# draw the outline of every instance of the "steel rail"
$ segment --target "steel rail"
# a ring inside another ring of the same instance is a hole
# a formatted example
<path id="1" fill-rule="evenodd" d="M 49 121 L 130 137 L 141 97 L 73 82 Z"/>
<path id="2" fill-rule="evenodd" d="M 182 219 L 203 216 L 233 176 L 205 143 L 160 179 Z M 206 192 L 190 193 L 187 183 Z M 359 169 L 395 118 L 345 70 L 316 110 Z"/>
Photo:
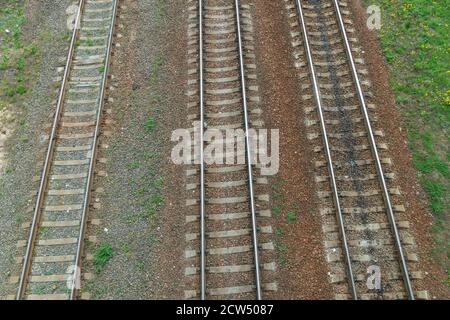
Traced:
<path id="1" fill-rule="evenodd" d="M 203 53 L 203 0 L 199 0 L 199 85 L 200 107 L 200 191 L 200 219 L 201 247 L 200 251 L 201 261 L 200 260 L 201 296 L 202 301 L 206 299 L 206 264 L 205 253 L 206 249 L 205 232 L 205 189 L 204 178 L 205 174 L 204 161 L 204 136 L 204 76 Z M 242 40 L 240 22 L 239 0 L 235 0 L 236 24 L 238 43 L 241 86 L 241 91 L 243 102 L 246 142 L 247 166 L 249 177 L 249 183 L 250 205 L 252 220 L 252 236 L 254 248 L 253 252 L 255 261 L 256 292 L 258 301 L 262 299 L 260 279 L 260 273 L 257 234 L 256 213 L 254 201 L 253 180 L 250 143 L 248 134 L 249 132 L 247 100 Z"/>
<path id="2" fill-rule="evenodd" d="M 87 214 L 89 206 L 90 191 L 95 165 L 95 159 L 97 150 L 98 138 L 100 134 L 100 123 L 103 107 L 104 106 L 105 92 L 111 55 L 112 44 L 118 5 L 118 0 L 114 0 L 114 8 L 112 13 L 111 24 L 109 31 L 108 40 L 107 52 L 104 65 L 106 66 L 103 75 L 102 84 L 100 88 L 99 106 L 96 119 L 96 125 L 94 135 L 93 148 L 91 152 L 90 162 L 86 186 L 84 202 L 81 221 L 81 226 L 79 234 L 79 241 L 77 247 L 77 252 L 75 262 L 75 268 L 74 275 L 72 279 L 70 299 L 73 300 L 76 298 L 77 288 L 76 284 L 81 274 L 80 270 L 81 262 L 81 258 L 83 247 L 83 242 L 87 218 Z"/>
<path id="3" fill-rule="evenodd" d="M 394 213 L 391 202 L 390 197 L 378 152 L 368 112 L 360 82 L 356 67 L 354 61 L 347 35 L 345 30 L 345 26 L 343 20 L 340 10 L 338 0 L 333 0 L 335 11 L 337 15 L 340 30 L 344 41 L 346 53 L 351 67 L 352 75 L 358 95 L 359 103 L 360 101 L 361 111 L 363 112 L 365 124 L 369 134 L 369 140 L 373 156 L 375 160 L 376 168 L 381 186 L 382 186 L 383 197 L 386 205 L 388 218 L 393 232 L 394 234 L 396 246 L 399 253 L 400 260 L 400 264 L 406 289 L 409 299 L 414 300 L 414 295 L 411 282 L 409 276 L 408 268 L 406 262 L 403 251 L 400 237 L 396 223 Z"/>
<path id="4" fill-rule="evenodd" d="M 39 222 L 41 218 L 41 208 L 47 183 L 47 179 L 54 148 L 59 120 L 62 112 L 66 90 L 71 68 L 74 51 L 81 21 L 81 16 L 86 0 L 80 0 L 78 4 L 78 12 L 75 20 L 74 29 L 72 35 L 65 67 L 62 83 L 60 88 L 59 95 L 51 132 L 49 139 L 45 161 L 41 176 L 32 222 L 27 244 L 26 252 L 22 262 L 22 268 L 16 298 L 18 300 L 22 299 L 24 293 L 26 288 L 28 275 L 30 267 L 31 258 L 33 251 Z"/>
<path id="5" fill-rule="evenodd" d="M 257 300 L 262 300 L 262 294 L 260 278 L 260 272 L 259 259 L 257 235 L 257 228 L 255 204 L 255 199 L 253 185 L 252 156 L 250 144 L 247 99 L 246 87 L 245 72 L 242 39 L 240 21 L 240 17 L 239 0 L 235 0 L 236 21 L 236 25 L 238 41 L 240 71 L 241 85 L 241 91 L 243 103 L 244 114 L 245 130 L 246 152 L 246 156 L 248 173 L 251 215 L 252 221 L 252 225 L 253 251 L 255 263 L 255 276 Z"/>
<path id="6" fill-rule="evenodd" d="M 358 299 L 352 267 L 352 263 L 349 250 L 340 202 L 336 182 L 332 159 L 323 112 L 320 96 L 320 91 L 318 84 L 313 60 L 305 23 L 303 11 L 301 4 L 301 0 L 296 0 L 297 9 L 299 20 L 302 30 L 306 53 L 309 67 L 313 84 L 313 92 L 317 106 L 318 113 L 320 120 L 321 129 L 324 142 L 329 174 L 330 174 L 333 199 L 336 209 L 336 216 L 342 241 L 343 249 L 347 267 L 347 274 L 352 297 L 356 300 Z"/>
<path id="7" fill-rule="evenodd" d="M 205 256 L 206 252 L 205 227 L 205 184 L 204 179 L 205 175 L 204 158 L 204 85 L 204 78 L 203 55 L 203 0 L 199 0 L 199 27 L 198 25 L 199 33 L 199 91 L 200 123 L 199 159 L 200 161 L 200 236 L 201 240 L 200 257 L 201 261 L 200 262 L 201 300 L 206 300 L 206 260 Z"/>

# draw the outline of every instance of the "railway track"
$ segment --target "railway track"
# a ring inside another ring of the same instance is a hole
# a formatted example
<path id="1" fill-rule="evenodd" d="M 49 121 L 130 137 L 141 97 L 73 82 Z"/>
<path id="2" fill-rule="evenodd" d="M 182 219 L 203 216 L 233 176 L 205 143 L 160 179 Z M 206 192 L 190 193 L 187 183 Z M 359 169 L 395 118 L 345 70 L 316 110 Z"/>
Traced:
<path id="1" fill-rule="evenodd" d="M 79 280 L 85 230 L 88 219 L 89 200 L 101 123 L 102 108 L 104 103 L 115 21 L 118 7 L 118 0 L 80 0 L 78 13 L 76 19 L 80 28 L 74 28 L 61 86 L 44 165 L 42 172 L 32 221 L 28 239 L 18 245 L 25 247 L 25 254 L 21 260 L 22 270 L 18 280 L 16 299 L 76 299 L 78 292 L 76 284 Z"/>
<path id="2" fill-rule="evenodd" d="M 362 80 L 367 75 L 361 50 L 358 46 L 357 39 L 350 36 L 354 31 L 346 1 L 286 0 L 291 27 L 296 65 L 303 83 L 302 87 L 308 131 L 308 138 L 318 145 L 313 149 L 317 153 L 316 178 L 324 227 L 326 252 L 330 268 L 330 281 L 336 285 L 336 299 L 411 299 L 426 297 L 426 292 L 413 292 L 412 279 L 422 277 L 421 273 L 414 269 L 417 256 L 414 252 L 414 241 L 408 232 L 409 224 L 406 220 L 405 207 L 399 204 L 400 190 L 391 186 L 395 181 L 395 175 L 390 170 L 391 160 L 386 156 L 387 144 L 380 142 L 384 137 L 382 130 L 372 128 L 380 126 L 375 115 L 375 104 L 370 88 L 370 81 Z M 377 284 L 376 280 L 378 276 L 381 281 Z"/>
<path id="3" fill-rule="evenodd" d="M 275 283 L 263 283 L 261 270 L 273 271 L 275 267 L 274 263 L 261 263 L 260 250 L 273 250 L 273 245 L 265 238 L 272 230 L 265 220 L 271 215 L 268 206 L 268 194 L 260 194 L 267 180 L 257 176 L 250 161 L 251 150 L 248 136 L 242 136 L 233 141 L 233 150 L 239 143 L 245 147 L 238 156 L 245 156 L 245 164 L 209 164 L 205 151 L 212 142 L 202 136 L 206 131 L 213 129 L 240 129 L 247 133 L 250 126 L 262 126 L 259 116 L 256 76 L 252 40 L 252 24 L 248 6 L 242 5 L 236 0 L 221 1 L 215 0 L 191 1 L 190 14 L 190 73 L 189 109 L 193 112 L 188 119 L 200 121 L 200 147 L 197 155 L 201 160 L 199 166 L 188 170 L 188 191 L 195 193 L 194 198 L 191 192 L 187 205 L 193 207 L 192 214 L 188 215 L 187 220 L 193 231 L 185 236 L 189 247 L 186 253 L 189 265 L 186 269 L 186 275 L 192 280 L 191 284 L 195 289 L 185 291 L 186 298 L 215 299 L 262 299 L 264 290 L 276 290 Z"/>

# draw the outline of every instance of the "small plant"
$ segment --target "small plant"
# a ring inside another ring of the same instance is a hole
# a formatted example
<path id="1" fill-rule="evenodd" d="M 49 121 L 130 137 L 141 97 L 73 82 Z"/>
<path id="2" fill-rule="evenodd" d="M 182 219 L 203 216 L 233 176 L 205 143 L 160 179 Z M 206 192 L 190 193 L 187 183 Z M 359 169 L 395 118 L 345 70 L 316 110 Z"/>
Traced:
<path id="1" fill-rule="evenodd" d="M 164 203 L 164 198 L 159 194 L 155 194 L 153 195 L 152 195 L 150 199 L 150 203 L 155 205 L 159 205 Z"/>
<path id="2" fill-rule="evenodd" d="M 155 189 L 160 190 L 161 190 L 161 187 L 162 189 L 164 183 L 164 179 L 163 177 L 159 177 L 159 178 L 155 180 L 154 185 Z"/>
<path id="3" fill-rule="evenodd" d="M 276 235 L 279 236 L 283 236 L 284 235 L 284 231 L 280 228 L 276 228 Z"/>
<path id="4" fill-rule="evenodd" d="M 35 46 L 31 46 L 33 47 L 28 47 L 24 49 L 24 53 L 26 57 L 28 57 L 32 55 L 34 55 L 38 52 L 38 48 Z"/>
<path id="5" fill-rule="evenodd" d="M 45 237 L 48 235 L 48 230 L 49 232 L 48 228 L 44 227 L 41 227 L 39 230 L 39 232 L 40 236 Z"/>
<path id="6" fill-rule="evenodd" d="M 150 77 L 150 83 L 153 84 L 155 83 L 158 78 L 160 67 L 163 65 L 164 61 L 164 60 L 162 56 L 158 56 L 154 61 L 152 65 L 152 69 Z"/>
<path id="7" fill-rule="evenodd" d="M 143 194 L 147 192 L 146 188 L 145 187 L 141 187 L 139 188 L 134 191 L 133 190 L 133 195 L 136 196 L 142 195 Z"/>
<path id="8" fill-rule="evenodd" d="M 129 213 L 129 215 L 128 213 L 126 219 L 128 222 L 132 222 L 136 220 L 137 216 L 133 213 Z"/>
<path id="9" fill-rule="evenodd" d="M 126 254 L 128 254 L 130 250 L 129 246 L 126 242 L 120 241 L 119 245 L 122 251 Z"/>
<path id="10" fill-rule="evenodd" d="M 113 255 L 113 249 L 110 244 L 106 243 L 101 243 L 97 248 L 94 253 L 94 262 L 96 274 L 101 272 L 103 268 Z"/>
<path id="11" fill-rule="evenodd" d="M 153 207 L 149 207 L 139 212 L 139 217 L 144 218 L 148 218 L 153 219 L 156 213 L 156 209 Z"/>
<path id="12" fill-rule="evenodd" d="M 128 167 L 133 170 L 139 168 L 140 166 L 140 164 L 138 160 L 134 160 L 132 161 L 128 164 Z"/>
<path id="13" fill-rule="evenodd" d="M 143 260 L 142 260 L 138 260 L 136 264 L 137 267 L 142 270 L 143 268 L 144 270 L 145 264 Z"/>
<path id="14" fill-rule="evenodd" d="M 13 97 L 16 93 L 16 90 L 13 88 L 8 88 L 6 91 L 6 95 L 9 97 Z"/>
<path id="15" fill-rule="evenodd" d="M 15 93 L 16 91 L 16 93 L 21 95 L 26 93 L 27 92 L 27 88 L 26 87 L 22 85 L 18 85 L 16 88 Z"/>
<path id="16" fill-rule="evenodd" d="M 8 68 L 9 64 L 9 56 L 7 55 L 3 55 L 1 59 L 0 60 L 0 70 L 4 70 Z"/>
<path id="17" fill-rule="evenodd" d="M 145 153 L 144 156 L 144 160 L 147 161 L 151 160 L 152 159 L 156 156 L 156 153 L 152 152 L 150 153 Z"/>
<path id="18" fill-rule="evenodd" d="M 148 117 L 144 124 L 144 128 L 146 132 L 147 132 L 151 131 L 154 127 L 156 122 L 154 118 L 153 117 L 149 117 L 149 119 Z"/>
<path id="19" fill-rule="evenodd" d="M 103 63 L 98 69 L 99 73 L 101 73 L 101 74 L 105 72 L 105 66 Z"/>
<path id="20" fill-rule="evenodd" d="M 293 211 L 289 211 L 287 214 L 287 220 L 290 221 L 294 221 L 296 217 L 295 213 Z"/>
<path id="21" fill-rule="evenodd" d="M 23 70 L 25 65 L 25 59 L 24 57 L 20 57 L 17 62 L 16 65 L 16 69 L 19 70 Z"/>
<path id="22" fill-rule="evenodd" d="M 152 246 L 153 246 L 156 241 L 156 236 L 153 234 L 152 233 L 149 237 L 149 245 Z"/>
<path id="23" fill-rule="evenodd" d="M 272 212 L 274 216 L 278 216 L 280 214 L 281 210 L 282 209 L 278 206 L 276 206 L 272 208 Z"/>
<path id="24" fill-rule="evenodd" d="M 274 241 L 274 243 L 275 247 L 278 252 L 285 252 L 286 250 L 286 249 L 285 245 L 281 243 L 278 241 Z"/>

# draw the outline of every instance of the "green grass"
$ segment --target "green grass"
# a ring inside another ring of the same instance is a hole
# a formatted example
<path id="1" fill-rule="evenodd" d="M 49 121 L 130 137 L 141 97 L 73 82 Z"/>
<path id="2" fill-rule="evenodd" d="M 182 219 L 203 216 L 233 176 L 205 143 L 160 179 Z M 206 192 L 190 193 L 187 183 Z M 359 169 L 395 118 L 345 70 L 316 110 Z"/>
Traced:
<path id="1" fill-rule="evenodd" d="M 155 194 L 153 195 L 152 195 L 150 199 L 150 203 L 154 205 L 160 205 L 164 203 L 164 198 L 159 194 Z"/>
<path id="2" fill-rule="evenodd" d="M 128 244 L 128 243 L 121 241 L 119 241 L 119 244 L 120 248 L 124 254 L 128 254 L 130 252 L 130 248 Z"/>
<path id="3" fill-rule="evenodd" d="M 147 132 L 151 131 L 154 127 L 156 123 L 156 121 L 154 117 L 150 117 L 148 118 L 147 118 L 144 124 L 144 128 L 146 132 Z"/>
<path id="4" fill-rule="evenodd" d="M 275 240 L 274 243 L 274 245 L 276 249 L 279 253 L 283 253 L 286 252 L 286 246 L 277 240 Z"/>
<path id="5" fill-rule="evenodd" d="M 156 6 L 155 10 L 156 20 L 158 24 L 166 15 L 167 11 L 166 3 L 166 0 L 157 0 L 156 2 Z"/>
<path id="6" fill-rule="evenodd" d="M 136 263 L 136 267 L 140 269 L 141 270 L 143 270 L 145 266 L 145 262 L 142 260 L 138 260 Z"/>
<path id="7" fill-rule="evenodd" d="M 158 190 L 161 190 L 164 184 L 164 178 L 162 177 L 157 178 L 154 182 L 154 188 Z"/>
<path id="8" fill-rule="evenodd" d="M 38 52 L 38 48 L 32 44 L 25 45 L 22 35 L 22 26 L 25 22 L 25 18 L 21 1 L 10 1 L 6 4 L 2 4 L 0 8 L 0 99 L 6 106 L 12 106 L 20 104 L 18 98 L 29 91 L 27 87 L 30 72 L 29 67 L 36 60 L 32 56 Z"/>
<path id="9" fill-rule="evenodd" d="M 380 32 L 381 46 L 391 70 L 390 83 L 396 97 L 397 105 L 401 112 L 408 128 L 408 144 L 413 156 L 413 162 L 418 171 L 420 182 L 427 194 L 430 209 L 435 217 L 435 224 L 433 228 L 434 239 L 436 244 L 435 253 L 442 258 L 448 260 L 449 244 L 448 244 L 449 202 L 450 153 L 449 148 L 450 98 L 450 72 L 449 45 L 450 41 L 448 19 L 448 1 L 413 0 L 403 1 L 379 0 L 365 0 L 367 5 L 379 5 L 382 10 L 382 28 Z"/>
<path id="10" fill-rule="evenodd" d="M 157 240 L 155 235 L 154 234 L 150 234 L 152 235 L 149 235 L 148 240 L 149 246 L 153 246 L 156 242 L 156 240 Z"/>
<path id="11" fill-rule="evenodd" d="M 107 243 L 101 243 L 96 249 L 94 253 L 94 264 L 96 273 L 100 273 L 105 265 L 110 260 L 113 255 L 113 249 L 111 245 Z"/>
<path id="12" fill-rule="evenodd" d="M 160 70 L 163 64 L 164 64 L 164 60 L 163 56 L 158 56 L 153 62 L 152 64 L 150 78 L 150 82 L 151 84 L 155 84 L 158 79 Z"/>
<path id="13" fill-rule="evenodd" d="M 140 167 L 140 162 L 138 160 L 134 160 L 132 161 L 128 164 L 128 168 L 132 170 L 137 169 Z"/>
<path id="14" fill-rule="evenodd" d="M 290 221 L 294 221 L 296 217 L 296 216 L 295 212 L 291 211 L 289 211 L 286 216 L 287 220 Z"/>

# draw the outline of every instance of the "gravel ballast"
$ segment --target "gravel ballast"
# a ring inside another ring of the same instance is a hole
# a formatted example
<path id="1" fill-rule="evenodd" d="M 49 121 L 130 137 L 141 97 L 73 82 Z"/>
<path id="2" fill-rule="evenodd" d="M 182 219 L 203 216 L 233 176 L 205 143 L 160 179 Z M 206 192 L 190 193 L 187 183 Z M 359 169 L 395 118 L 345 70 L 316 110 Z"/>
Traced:
<path id="1" fill-rule="evenodd" d="M 34 175 L 39 175 L 47 143 L 45 136 L 48 132 L 48 125 L 51 121 L 55 107 L 57 94 L 54 80 L 57 76 L 57 67 L 61 66 L 59 59 L 64 59 L 68 47 L 67 36 L 68 30 L 66 26 L 66 8 L 70 5 L 70 1 L 65 0 L 61 1 L 44 0 L 39 2 L 33 1 L 23 1 L 25 21 L 22 27 L 22 41 L 27 44 L 32 43 L 37 47 L 38 52 L 34 57 L 34 61 L 25 67 L 23 73 L 31 75 L 30 83 L 27 95 L 16 105 L 12 105 L 12 114 L 17 118 L 23 119 L 21 126 L 17 121 L 12 123 L 11 129 L 12 133 L 5 144 L 6 158 L 6 167 L 0 174 L 0 295 L 3 299 L 6 295 L 14 294 L 15 287 L 8 284 L 8 280 L 11 275 L 18 275 L 19 269 L 16 263 L 16 257 L 23 253 L 17 250 L 16 245 L 18 240 L 24 240 L 27 236 L 27 229 L 21 228 L 21 224 L 31 220 L 31 211 L 34 201 L 32 194 L 37 189 L 36 181 L 32 181 Z"/>

